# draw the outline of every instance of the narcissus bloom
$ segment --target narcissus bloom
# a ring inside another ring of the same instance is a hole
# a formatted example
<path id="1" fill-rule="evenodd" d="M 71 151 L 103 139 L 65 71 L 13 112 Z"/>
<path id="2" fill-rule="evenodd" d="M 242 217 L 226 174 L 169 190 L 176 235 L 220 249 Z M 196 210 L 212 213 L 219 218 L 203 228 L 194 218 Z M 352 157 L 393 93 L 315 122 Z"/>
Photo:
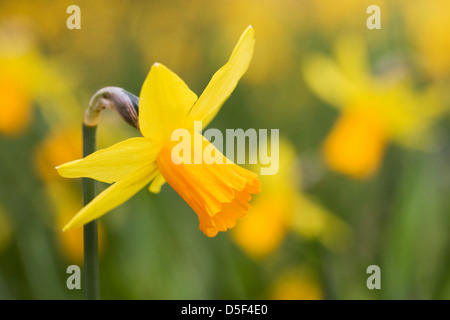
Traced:
<path id="1" fill-rule="evenodd" d="M 345 35 L 337 40 L 335 51 L 335 60 L 331 59 L 321 54 L 314 54 L 305 61 L 303 71 L 307 83 L 314 93 L 324 100 L 340 110 L 340 117 L 331 130 L 324 143 L 323 151 L 327 166 L 336 171 L 360 179 L 371 177 L 379 169 L 388 143 L 393 142 L 409 147 L 424 149 L 431 142 L 432 124 L 445 110 L 444 105 L 441 101 L 439 88 L 431 86 L 418 90 L 414 86 L 410 78 L 405 76 L 395 68 L 380 74 L 374 74 L 370 69 L 366 46 L 361 38 L 351 35 Z"/>
<path id="2" fill-rule="evenodd" d="M 82 209 L 63 229 L 66 230 L 81 226 L 101 216 L 124 202 L 151 182 L 149 190 L 157 193 L 166 180 L 193 209 L 198 215 L 201 230 L 209 237 L 213 237 L 220 231 L 225 231 L 235 225 L 237 218 L 244 216 L 250 207 L 249 203 L 251 195 L 259 192 L 261 184 L 256 174 L 233 163 L 215 164 L 175 164 L 171 150 L 177 144 L 170 140 L 173 131 L 180 128 L 189 129 L 195 136 L 200 133 L 194 133 L 194 121 L 202 121 L 204 127 L 213 119 L 236 86 L 239 80 L 247 70 L 253 54 L 255 39 L 255 31 L 250 25 L 242 35 L 233 51 L 229 60 L 212 78 L 199 99 L 178 76 L 163 65 L 158 63 L 153 65 L 141 89 L 139 111 L 139 126 L 143 137 L 132 138 L 96 152 L 84 158 L 61 165 L 57 170 L 62 176 L 70 178 L 86 177 L 113 184 Z M 209 141 L 203 138 L 202 148 L 214 148 Z M 221 152 L 215 148 L 216 154 Z"/>
<path id="3" fill-rule="evenodd" d="M 31 45 L 27 43 L 26 35 L 12 31 L 9 31 L 16 36 L 15 42 L 5 36 L 6 30 L 0 27 L 0 97 L 0 135 L 15 136 L 23 133 L 30 123 L 32 118 L 32 104 L 38 93 L 38 87 L 43 81 L 40 75 L 44 74 L 43 70 L 45 65 L 45 61 Z"/>

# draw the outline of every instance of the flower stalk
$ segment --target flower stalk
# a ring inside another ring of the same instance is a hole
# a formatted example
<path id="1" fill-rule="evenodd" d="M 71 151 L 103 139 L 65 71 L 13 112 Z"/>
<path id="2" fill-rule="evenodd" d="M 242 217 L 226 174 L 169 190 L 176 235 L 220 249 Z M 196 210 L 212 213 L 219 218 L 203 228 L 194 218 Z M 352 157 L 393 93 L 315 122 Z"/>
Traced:
<path id="1" fill-rule="evenodd" d="M 128 92 L 118 87 L 106 87 L 96 92 L 91 99 L 88 107 L 85 113 L 82 129 L 83 135 L 83 156 L 85 157 L 96 151 L 96 138 L 97 126 L 101 111 L 105 109 L 110 109 L 114 110 L 129 124 L 138 129 L 138 110 L 139 98 Z M 99 272 L 98 245 L 98 223 L 96 219 L 84 225 L 84 267 L 85 289 L 85 298 L 88 300 L 100 300 Z M 89 204 L 96 196 L 96 180 L 89 178 L 83 178 L 83 205 Z"/>

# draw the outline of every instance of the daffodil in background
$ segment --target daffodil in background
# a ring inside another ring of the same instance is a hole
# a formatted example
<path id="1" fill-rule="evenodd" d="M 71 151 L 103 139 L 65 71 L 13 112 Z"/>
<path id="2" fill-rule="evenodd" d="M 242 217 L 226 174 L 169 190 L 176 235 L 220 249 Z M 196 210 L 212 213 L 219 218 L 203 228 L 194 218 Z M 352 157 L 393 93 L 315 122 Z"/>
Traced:
<path id="1" fill-rule="evenodd" d="M 5 25 L 3 24 L 0 29 L 0 95 L 2 98 L 0 101 L 0 134 L 13 136 L 23 133 L 30 123 L 32 118 L 32 108 L 33 98 L 36 94 L 37 88 L 39 84 L 39 74 L 42 74 L 43 62 L 41 58 L 34 49 L 32 37 L 26 31 L 16 25 Z"/>
<path id="2" fill-rule="evenodd" d="M 445 111 L 443 105 L 440 101 L 437 89 L 431 86 L 416 90 L 410 79 L 405 76 L 398 68 L 393 68 L 388 72 L 375 74 L 370 69 L 367 59 L 366 44 L 359 36 L 347 34 L 339 38 L 336 43 L 334 60 L 322 54 L 313 54 L 303 62 L 302 66 L 305 79 L 312 91 L 325 101 L 339 110 L 340 115 L 324 142 L 323 151 L 326 162 L 330 168 L 338 172 L 357 178 L 367 178 L 374 174 L 380 166 L 388 143 L 393 142 L 409 147 L 425 149 L 430 142 L 431 127 L 434 120 Z"/>
<path id="3" fill-rule="evenodd" d="M 152 181 L 149 191 L 158 192 L 166 180 L 197 213 L 200 223 L 200 229 L 210 238 L 234 226 L 237 218 L 244 216 L 249 208 L 250 195 L 260 192 L 260 182 L 255 174 L 233 163 L 193 164 L 175 164 L 172 158 L 172 149 L 177 143 L 171 141 L 172 132 L 182 127 L 191 131 L 194 136 L 200 134 L 193 131 L 195 121 L 203 121 L 204 127 L 212 120 L 233 90 L 248 67 L 252 57 L 255 39 L 254 29 L 250 26 L 243 33 L 231 55 L 229 60 L 213 77 L 199 99 L 177 75 L 161 64 L 154 63 L 145 81 L 140 94 L 139 126 L 144 138 L 132 138 L 78 160 L 61 165 L 57 169 L 62 176 L 71 178 L 86 177 L 109 183 L 116 182 L 104 191 L 85 207 L 65 226 L 64 230 L 75 228 L 101 216 L 124 202 Z M 212 145 L 202 137 L 202 150 Z M 221 153 L 218 149 L 214 149 L 216 155 Z"/>
<path id="4" fill-rule="evenodd" d="M 287 139 L 281 139 L 279 147 L 280 157 L 280 164 L 278 173 L 274 175 L 262 176 L 261 179 L 265 189 L 255 198 L 252 208 L 249 213 L 232 232 L 233 238 L 238 245 L 250 256 L 258 260 L 269 255 L 279 248 L 289 232 L 293 232 L 306 239 L 317 240 L 330 249 L 335 250 L 344 249 L 350 239 L 351 233 L 350 228 L 341 220 L 301 192 L 301 183 L 300 160 L 292 144 Z"/>
<path id="5" fill-rule="evenodd" d="M 27 26 L 15 20 L 7 21 L 0 24 L 0 96 L 0 134 L 6 136 L 17 136 L 23 134 L 30 126 L 34 118 L 34 107 L 39 105 L 41 114 L 50 125 L 56 122 L 72 123 L 73 116 L 77 114 L 78 104 L 71 91 L 71 81 L 59 71 L 58 64 L 46 58 L 40 51 L 34 35 Z"/>

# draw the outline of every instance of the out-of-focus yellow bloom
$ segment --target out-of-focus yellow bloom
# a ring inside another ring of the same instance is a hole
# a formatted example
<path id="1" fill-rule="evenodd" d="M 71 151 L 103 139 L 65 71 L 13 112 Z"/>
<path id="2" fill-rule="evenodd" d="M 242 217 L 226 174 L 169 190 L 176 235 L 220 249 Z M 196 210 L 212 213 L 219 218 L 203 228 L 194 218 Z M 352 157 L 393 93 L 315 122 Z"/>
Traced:
<path id="1" fill-rule="evenodd" d="M 41 107 L 42 115 L 48 123 L 54 122 L 59 123 L 63 120 L 73 117 L 73 110 L 79 108 L 68 87 L 68 81 L 57 70 L 52 62 L 42 56 L 35 44 L 35 40 L 30 31 L 19 21 L 8 21 L 0 24 L 0 96 L 0 134 L 12 136 L 22 134 L 30 124 L 33 114 L 33 105 L 37 102 Z M 67 112 L 71 112 L 70 117 L 65 116 Z"/>
<path id="2" fill-rule="evenodd" d="M 284 272 L 281 274 L 272 286 L 270 296 L 269 298 L 273 300 L 319 300 L 323 298 L 323 293 L 321 288 L 317 281 L 311 272 L 307 272 L 306 268 L 295 268 Z"/>
<path id="3" fill-rule="evenodd" d="M 70 161 L 75 158 L 79 158 L 82 154 L 80 142 L 81 140 L 81 133 L 78 126 L 77 128 L 55 128 L 39 145 L 35 153 L 35 165 L 41 178 L 46 181 L 61 180 L 61 178 L 55 171 L 56 166 L 62 163 Z"/>
<path id="4" fill-rule="evenodd" d="M 430 87 L 419 92 L 415 91 L 408 79 L 399 78 L 400 74 L 393 72 L 377 76 L 371 74 L 366 58 L 366 48 L 363 41 L 358 37 L 348 35 L 341 38 L 337 41 L 335 50 L 336 60 L 334 61 L 320 54 L 313 55 L 304 61 L 303 68 L 305 78 L 310 87 L 316 94 L 327 102 L 341 110 L 340 117 L 325 140 L 324 147 L 324 155 L 327 163 L 332 169 L 356 178 L 365 178 L 374 174 L 380 165 L 387 143 L 393 141 L 409 147 L 423 148 L 428 144 L 429 130 L 436 117 L 445 111 L 439 101 L 436 89 Z"/>
<path id="5" fill-rule="evenodd" d="M 296 195 L 296 188 L 298 184 L 299 173 L 295 164 L 295 153 L 293 147 L 282 139 L 279 148 L 279 171 L 274 175 L 261 176 L 261 180 L 264 185 L 264 189 L 255 199 L 251 210 L 247 216 L 236 226 L 232 233 L 234 239 L 249 255 L 257 258 L 265 256 L 276 249 L 282 242 L 289 228 L 289 224 L 292 218 L 293 212 L 293 202 Z"/>
<path id="6" fill-rule="evenodd" d="M 26 128 L 30 121 L 31 115 L 31 104 L 28 91 L 21 82 L 20 79 L 16 79 L 14 75 L 2 74 L 0 76 L 0 96 L 2 97 L 0 100 L 0 134 L 15 135 L 22 132 Z"/>
<path id="7" fill-rule="evenodd" d="M 3 250 L 7 247 L 11 239 L 13 228 L 11 220 L 5 211 L 0 207 L 0 254 L 1 254 Z"/>
<path id="8" fill-rule="evenodd" d="M 236 243 L 242 247 L 248 254 L 257 258 L 264 256 L 273 251 L 282 243 L 288 229 L 288 223 L 292 214 L 292 208 L 288 208 L 290 204 L 285 197 L 279 195 L 267 196 L 264 191 L 260 196 L 254 200 L 253 205 L 248 216 L 242 219 L 239 225 L 236 226 L 232 233 Z M 263 180 L 264 185 L 266 185 L 265 181 Z"/>
<path id="9" fill-rule="evenodd" d="M 251 211 L 232 232 L 235 242 L 249 255 L 257 259 L 264 257 L 278 248 L 289 231 L 297 232 L 300 236 L 310 239 L 317 239 L 331 249 L 341 249 L 348 239 L 350 231 L 344 222 L 335 217 L 299 191 L 301 186 L 300 162 L 293 147 L 288 141 L 281 139 L 279 146 L 279 157 L 280 161 L 278 173 L 274 175 L 262 176 L 261 179 L 265 189 L 255 198 Z"/>
<path id="10" fill-rule="evenodd" d="M 386 134 L 384 126 L 377 113 L 366 109 L 349 110 L 343 113 L 336 123 L 325 141 L 324 150 L 325 157 L 330 167 L 338 171 L 358 178 L 362 178 L 375 171 L 378 167 L 386 145 Z"/>
<path id="11" fill-rule="evenodd" d="M 40 71 L 41 62 L 37 54 L 31 49 L 32 45 L 32 41 L 28 35 L 22 30 L 16 32 L 16 28 L 2 25 L 0 27 L 0 98 L 0 134 L 9 135 L 16 135 L 22 133 L 29 124 L 31 119 L 32 105 L 31 97 L 36 93 L 37 80 L 35 73 Z"/>
<path id="12" fill-rule="evenodd" d="M 197 213 L 200 223 L 200 229 L 210 238 L 234 226 L 237 218 L 246 214 L 252 194 L 260 192 L 260 182 L 257 175 L 233 163 L 213 164 L 186 164 L 180 159 L 180 164 L 174 164 L 172 149 L 177 144 L 170 140 L 174 130 L 184 128 L 190 131 L 192 137 L 197 135 L 202 142 L 202 150 L 213 147 L 215 153 L 226 159 L 213 145 L 194 130 L 194 121 L 202 121 L 204 127 L 214 118 L 249 66 L 253 53 L 255 38 L 254 30 L 250 25 L 242 35 L 233 51 L 229 60 L 213 77 L 201 96 L 197 97 L 178 76 L 161 64 L 157 63 L 153 65 L 140 93 L 139 127 L 144 137 L 130 139 L 94 153 L 83 159 L 70 162 L 58 167 L 58 171 L 62 176 L 71 178 L 86 177 L 109 183 L 116 182 L 99 195 L 85 207 L 65 226 L 64 230 L 75 228 L 101 216 L 124 202 L 152 181 L 149 191 L 158 192 L 166 180 Z"/>
<path id="13" fill-rule="evenodd" d="M 450 2 L 445 0 L 426 1 L 422 0 L 416 1 L 404 1 L 401 10 L 404 16 L 405 24 L 409 33 L 409 40 L 414 45 L 421 55 L 418 61 L 428 71 L 430 75 L 437 78 L 448 77 L 450 72 L 450 21 L 448 17 L 448 12 L 450 12 Z"/>

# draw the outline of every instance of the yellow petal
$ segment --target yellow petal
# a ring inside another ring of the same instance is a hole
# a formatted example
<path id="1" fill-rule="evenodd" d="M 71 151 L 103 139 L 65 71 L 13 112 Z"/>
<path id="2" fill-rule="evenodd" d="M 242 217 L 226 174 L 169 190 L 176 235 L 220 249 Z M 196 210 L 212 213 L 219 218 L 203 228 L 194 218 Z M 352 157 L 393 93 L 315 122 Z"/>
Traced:
<path id="1" fill-rule="evenodd" d="M 155 178 L 152 182 L 149 187 L 149 191 L 153 193 L 159 193 L 161 189 L 161 188 L 166 182 L 166 181 L 162 175 L 158 170 L 158 173 Z"/>
<path id="2" fill-rule="evenodd" d="M 159 140 L 159 141 L 169 139 L 173 130 L 180 127 L 185 119 L 190 109 L 198 98 L 178 76 L 163 65 L 159 63 L 155 63 L 152 67 L 144 83 L 140 94 L 139 121 L 140 129 L 143 135 L 147 137 Z"/>
<path id="3" fill-rule="evenodd" d="M 235 225 L 237 219 L 244 216 L 250 208 L 249 202 L 253 194 L 260 192 L 261 184 L 256 174 L 245 169 L 233 163 L 226 163 L 224 155 L 222 164 L 215 163 L 209 164 L 204 163 L 200 164 L 175 164 L 172 160 L 172 153 L 173 143 L 169 143 L 163 147 L 158 155 L 157 160 L 158 168 L 171 187 L 186 201 L 197 214 L 200 224 L 200 229 L 209 237 L 214 237 L 220 231 L 225 231 Z M 212 144 L 205 139 L 203 142 L 203 149 Z M 220 153 L 216 148 L 215 152 Z"/>
<path id="4" fill-rule="evenodd" d="M 135 194 L 153 179 L 157 171 L 156 163 L 152 163 L 140 169 L 126 178 L 114 184 L 102 192 L 93 200 L 74 216 L 72 220 L 64 227 L 63 232 L 83 225 L 101 216 L 125 202 Z"/>
<path id="5" fill-rule="evenodd" d="M 203 127 L 207 126 L 219 111 L 221 106 L 230 95 L 243 75 L 247 70 L 253 55 L 255 40 L 255 31 L 250 25 L 243 33 L 234 49 L 228 62 L 220 69 L 215 73 L 208 85 L 192 109 L 189 114 L 188 121 L 203 121 Z"/>
<path id="6" fill-rule="evenodd" d="M 280 246 L 288 231 L 288 221 L 292 214 L 292 207 L 290 197 L 283 193 L 267 193 L 264 195 L 261 193 L 259 198 L 255 199 L 249 214 L 245 217 L 240 222 L 233 230 L 232 236 L 236 242 L 248 255 L 257 259 L 264 257 L 275 251 Z"/>
<path id="7" fill-rule="evenodd" d="M 16 77 L 6 74 L 4 77 L 3 73 L 0 79 L 0 96 L 2 97 L 0 100 L 0 134 L 15 135 L 22 133 L 29 124 L 32 118 L 32 106 L 29 95 L 30 94 L 21 80 Z"/>
<path id="8" fill-rule="evenodd" d="M 123 179 L 132 173 L 155 160 L 158 150 L 157 146 L 148 139 L 140 137 L 136 137 L 120 142 L 108 148 L 96 152 L 82 159 L 69 162 L 57 167 L 58 173 L 62 176 L 68 178 L 73 178 L 86 177 L 109 183 L 115 182 Z"/>
<path id="9" fill-rule="evenodd" d="M 335 45 L 335 53 L 336 61 L 342 71 L 350 79 L 360 82 L 367 82 L 370 75 L 369 65 L 366 45 L 362 37 L 356 34 L 346 34 L 338 38 Z"/>

